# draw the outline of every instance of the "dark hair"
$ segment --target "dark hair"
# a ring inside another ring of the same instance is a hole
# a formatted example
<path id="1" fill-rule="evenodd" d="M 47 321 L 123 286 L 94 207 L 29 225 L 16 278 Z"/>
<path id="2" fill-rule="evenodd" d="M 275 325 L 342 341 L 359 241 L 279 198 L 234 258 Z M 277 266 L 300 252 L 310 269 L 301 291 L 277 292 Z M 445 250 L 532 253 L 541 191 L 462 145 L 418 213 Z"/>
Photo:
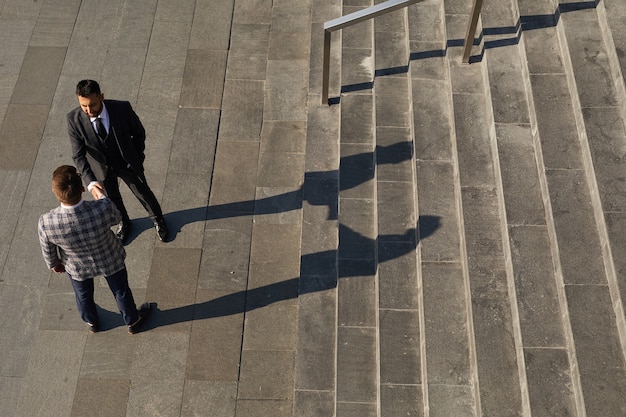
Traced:
<path id="1" fill-rule="evenodd" d="M 100 86 L 96 81 L 87 79 L 86 80 L 82 80 L 77 84 L 76 91 L 76 95 L 82 97 L 88 97 L 94 94 L 100 95 L 101 93 Z"/>
<path id="2" fill-rule="evenodd" d="M 83 190 L 80 173 L 79 174 L 74 166 L 64 165 L 55 169 L 52 178 L 52 191 L 60 202 L 68 204 L 75 204 L 80 201 Z"/>

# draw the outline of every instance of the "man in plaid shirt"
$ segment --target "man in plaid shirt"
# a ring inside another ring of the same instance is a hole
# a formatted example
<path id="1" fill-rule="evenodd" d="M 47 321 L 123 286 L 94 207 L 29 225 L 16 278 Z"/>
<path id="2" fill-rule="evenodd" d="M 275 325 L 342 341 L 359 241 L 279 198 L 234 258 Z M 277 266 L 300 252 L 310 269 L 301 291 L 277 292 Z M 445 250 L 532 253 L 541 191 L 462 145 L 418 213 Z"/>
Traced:
<path id="1" fill-rule="evenodd" d="M 54 171 L 52 179 L 52 191 L 62 205 L 39 217 L 38 233 L 44 259 L 47 265 L 56 273 L 67 272 L 74 290 L 79 313 L 81 317 L 89 326 L 91 332 L 97 332 L 99 328 L 98 318 L 94 296 L 94 277 L 103 275 L 107 281 L 130 333 L 137 333 L 150 313 L 150 303 L 145 303 L 137 310 L 129 284 L 125 262 L 126 253 L 122 243 L 110 229 L 121 221 L 121 215 L 110 199 L 104 196 L 96 201 L 82 201 L 83 187 L 80 176 L 74 166 L 65 165 L 59 167 Z"/>

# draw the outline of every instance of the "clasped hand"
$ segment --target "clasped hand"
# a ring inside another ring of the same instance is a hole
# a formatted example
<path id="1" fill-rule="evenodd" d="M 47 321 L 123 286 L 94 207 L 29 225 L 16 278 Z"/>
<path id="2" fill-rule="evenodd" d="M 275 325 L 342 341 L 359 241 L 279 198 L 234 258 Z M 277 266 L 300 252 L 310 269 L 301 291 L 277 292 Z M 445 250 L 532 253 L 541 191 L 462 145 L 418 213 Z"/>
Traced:
<path id="1" fill-rule="evenodd" d="M 105 191 L 103 187 L 100 183 L 95 183 L 91 188 L 90 192 L 95 200 L 97 200 L 106 197 L 106 195 Z"/>

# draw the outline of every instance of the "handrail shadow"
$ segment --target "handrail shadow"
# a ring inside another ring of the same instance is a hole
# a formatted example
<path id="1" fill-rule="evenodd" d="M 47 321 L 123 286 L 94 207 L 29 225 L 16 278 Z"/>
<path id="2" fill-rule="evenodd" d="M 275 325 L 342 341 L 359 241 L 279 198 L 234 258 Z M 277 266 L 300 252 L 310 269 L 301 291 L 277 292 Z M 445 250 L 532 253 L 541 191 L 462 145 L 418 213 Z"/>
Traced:
<path id="1" fill-rule="evenodd" d="M 560 20 L 562 13 L 574 12 L 589 9 L 596 8 L 600 0 L 590 0 L 573 3 L 558 4 L 553 14 L 530 15 L 520 16 L 514 26 L 485 28 L 474 38 L 473 45 L 483 45 L 479 54 L 470 56 L 470 63 L 481 62 L 486 50 L 519 44 L 523 31 L 543 29 L 556 26 Z M 446 57 L 449 48 L 464 46 L 464 39 L 448 39 L 445 48 L 410 53 L 407 65 L 393 67 L 375 70 L 374 77 L 390 75 L 409 72 L 409 62 L 423 59 Z M 373 89 L 375 81 L 340 86 L 342 93 Z M 504 35 L 515 35 L 507 38 L 484 41 L 486 36 L 501 36 Z M 332 98 L 334 104 L 339 102 L 338 98 Z"/>

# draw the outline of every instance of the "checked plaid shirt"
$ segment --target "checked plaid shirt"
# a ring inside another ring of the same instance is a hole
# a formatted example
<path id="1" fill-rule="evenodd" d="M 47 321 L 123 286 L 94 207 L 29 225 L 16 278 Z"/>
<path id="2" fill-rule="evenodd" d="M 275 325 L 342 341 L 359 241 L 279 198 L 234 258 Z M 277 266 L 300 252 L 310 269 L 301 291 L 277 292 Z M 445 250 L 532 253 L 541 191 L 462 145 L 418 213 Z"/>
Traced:
<path id="1" fill-rule="evenodd" d="M 95 201 L 83 201 L 72 207 L 60 206 L 40 216 L 38 227 L 38 234 L 43 256 L 48 267 L 52 268 L 60 262 L 65 266 L 66 271 L 71 278 L 80 281 L 93 278 L 100 275 L 109 276 L 125 268 L 125 250 L 120 240 L 116 236 L 110 228 L 121 221 L 121 215 L 108 197 Z"/>

